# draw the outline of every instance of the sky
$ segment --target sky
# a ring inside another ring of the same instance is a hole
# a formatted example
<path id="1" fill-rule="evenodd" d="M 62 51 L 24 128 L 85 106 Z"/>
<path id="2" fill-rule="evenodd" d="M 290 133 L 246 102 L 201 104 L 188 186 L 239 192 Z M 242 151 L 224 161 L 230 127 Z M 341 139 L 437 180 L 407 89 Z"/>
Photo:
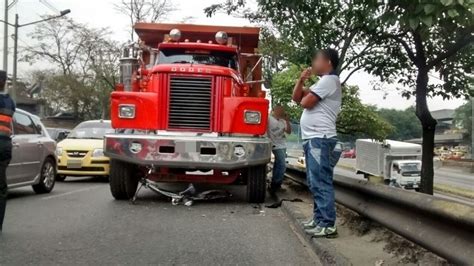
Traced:
<path id="1" fill-rule="evenodd" d="M 68 16 L 77 21 L 93 27 L 108 27 L 112 32 L 112 37 L 121 42 L 127 41 L 129 36 L 127 17 L 117 12 L 113 5 L 121 0 L 47 0 L 56 10 L 70 9 L 71 13 Z M 252 25 L 246 20 L 223 14 L 217 14 L 211 18 L 207 18 L 203 12 L 204 8 L 222 0 L 172 0 L 176 10 L 171 13 L 163 22 L 178 22 L 186 18 L 192 18 L 187 22 L 197 24 L 237 26 L 247 26 Z M 348 80 L 348 85 L 358 85 L 360 89 L 360 96 L 363 103 L 377 106 L 381 108 L 387 108 L 404 109 L 414 105 L 414 99 L 407 100 L 401 96 L 394 86 L 385 86 L 383 91 L 373 91 L 373 85 L 376 79 L 369 74 L 359 71 Z M 19 14 L 20 24 L 38 20 L 41 15 L 52 15 L 56 14 L 54 9 L 49 8 L 41 2 L 46 0 L 19 0 L 9 11 L 9 22 L 13 24 L 15 12 Z M 429 110 L 453 109 L 463 104 L 465 101 L 461 99 L 447 100 L 438 97 L 428 99 Z M 34 45 L 28 35 L 33 30 L 34 26 L 20 28 L 19 39 L 19 45 Z M 31 65 L 26 62 L 20 62 L 17 73 L 21 77 L 34 68 L 47 68 L 46 64 Z M 13 40 L 9 39 L 9 70 L 12 70 L 12 54 Z M 3 52 L 3 25 L 0 30 L 1 36 L 0 48 Z M 4 8 L 1 0 L 0 16 L 3 20 Z M 13 28 L 9 28 L 9 35 L 12 35 Z M 0 55 L 3 61 L 3 54 Z"/>

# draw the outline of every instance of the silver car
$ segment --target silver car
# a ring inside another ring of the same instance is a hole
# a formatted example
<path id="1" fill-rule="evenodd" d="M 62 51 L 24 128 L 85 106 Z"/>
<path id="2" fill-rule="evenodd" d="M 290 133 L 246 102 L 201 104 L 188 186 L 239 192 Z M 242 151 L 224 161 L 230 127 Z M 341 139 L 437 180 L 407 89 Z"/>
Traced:
<path id="1" fill-rule="evenodd" d="M 57 159 L 55 154 L 56 142 L 51 139 L 46 129 L 38 117 L 20 109 L 17 109 L 13 117 L 13 131 L 12 142 L 13 146 L 12 153 L 12 158 L 7 169 L 7 183 L 9 188 L 13 188 L 32 185 L 33 189 L 36 193 L 47 193 L 51 192 L 55 184 L 56 168 Z"/>

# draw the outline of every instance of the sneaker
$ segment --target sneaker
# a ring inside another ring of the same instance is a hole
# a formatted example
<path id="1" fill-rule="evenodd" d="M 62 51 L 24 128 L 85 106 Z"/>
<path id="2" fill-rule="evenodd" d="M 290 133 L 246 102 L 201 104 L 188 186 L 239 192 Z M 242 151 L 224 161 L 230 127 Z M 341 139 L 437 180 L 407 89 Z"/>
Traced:
<path id="1" fill-rule="evenodd" d="M 329 238 L 333 238 L 337 237 L 338 233 L 337 234 L 337 229 L 335 226 L 331 227 L 326 227 L 316 226 L 315 228 L 311 229 L 305 229 L 306 233 L 312 236 L 317 238 L 324 237 Z"/>
<path id="2" fill-rule="evenodd" d="M 313 220 L 315 219 L 312 219 L 308 221 L 302 223 L 304 229 L 312 229 L 316 227 L 317 225 L 317 223 Z"/>

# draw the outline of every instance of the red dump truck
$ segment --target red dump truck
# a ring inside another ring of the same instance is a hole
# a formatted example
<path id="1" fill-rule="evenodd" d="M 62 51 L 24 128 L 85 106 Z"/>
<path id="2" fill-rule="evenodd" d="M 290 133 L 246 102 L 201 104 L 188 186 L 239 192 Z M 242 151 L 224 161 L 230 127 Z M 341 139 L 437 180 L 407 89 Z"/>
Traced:
<path id="1" fill-rule="evenodd" d="M 271 149 L 269 140 L 265 137 L 268 115 L 268 102 L 261 88 L 262 80 L 261 57 L 258 53 L 259 27 L 229 27 L 182 24 L 137 23 L 134 27 L 140 42 L 125 47 L 121 61 L 121 80 L 111 95 L 111 121 L 116 133 L 107 135 L 104 144 L 105 154 L 110 157 L 110 184 L 112 195 L 117 199 L 132 199 L 140 182 L 176 182 L 230 184 L 243 183 L 247 185 L 247 197 L 249 202 L 259 203 L 264 201 L 266 188 L 266 165 L 270 161 Z"/>

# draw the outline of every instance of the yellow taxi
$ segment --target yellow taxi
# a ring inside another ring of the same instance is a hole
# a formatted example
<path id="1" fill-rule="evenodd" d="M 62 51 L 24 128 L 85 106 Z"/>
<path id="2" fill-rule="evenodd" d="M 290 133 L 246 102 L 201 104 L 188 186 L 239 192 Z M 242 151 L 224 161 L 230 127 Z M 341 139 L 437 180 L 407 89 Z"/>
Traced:
<path id="1" fill-rule="evenodd" d="M 56 154 L 58 158 L 58 167 L 56 180 L 63 181 L 69 176 L 100 176 L 107 180 L 109 173 L 109 158 L 103 155 L 103 139 L 105 134 L 113 132 L 110 120 L 92 120 L 83 122 L 76 126 L 66 138 L 57 144 Z"/>

